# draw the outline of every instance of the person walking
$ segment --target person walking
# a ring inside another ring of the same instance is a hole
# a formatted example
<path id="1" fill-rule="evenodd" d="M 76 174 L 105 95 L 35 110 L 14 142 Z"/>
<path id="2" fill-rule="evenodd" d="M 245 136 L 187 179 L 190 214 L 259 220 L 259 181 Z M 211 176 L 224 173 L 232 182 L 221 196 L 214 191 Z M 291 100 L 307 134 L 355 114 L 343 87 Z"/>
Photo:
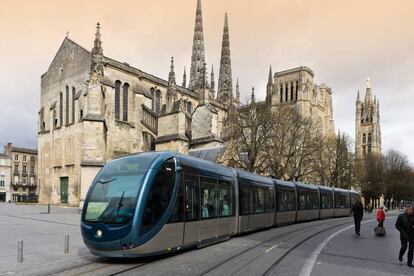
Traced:
<path id="1" fill-rule="evenodd" d="M 413 230 L 414 222 L 414 206 L 406 207 L 406 211 L 398 216 L 395 226 L 400 233 L 401 247 L 398 258 L 401 263 L 403 261 L 403 257 L 408 247 L 407 260 L 407 264 L 409 267 L 413 267 L 414 241 L 414 228 Z"/>
<path id="2" fill-rule="evenodd" d="M 385 219 L 385 213 L 382 205 L 377 211 L 376 217 L 378 222 L 378 227 L 383 228 L 383 224 Z"/>
<path id="3" fill-rule="evenodd" d="M 364 211 L 362 203 L 360 199 L 358 198 L 355 203 L 352 207 L 352 210 L 351 208 L 354 217 L 355 227 L 355 231 L 356 235 L 360 236 L 360 231 L 361 223 L 363 216 Z"/>

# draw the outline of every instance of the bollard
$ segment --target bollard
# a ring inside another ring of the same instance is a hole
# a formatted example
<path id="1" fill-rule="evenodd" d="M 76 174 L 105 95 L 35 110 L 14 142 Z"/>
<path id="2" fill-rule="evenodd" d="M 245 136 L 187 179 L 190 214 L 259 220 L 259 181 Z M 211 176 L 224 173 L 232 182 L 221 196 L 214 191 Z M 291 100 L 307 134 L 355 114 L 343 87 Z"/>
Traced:
<path id="1" fill-rule="evenodd" d="M 50 202 L 48 205 L 48 214 L 50 214 Z"/>
<path id="2" fill-rule="evenodd" d="M 69 253 L 69 235 L 67 234 L 65 235 L 64 244 L 64 253 L 67 254 Z"/>
<path id="3" fill-rule="evenodd" d="M 24 262 L 23 261 L 23 240 L 18 240 L 18 250 L 17 259 L 18 263 Z"/>

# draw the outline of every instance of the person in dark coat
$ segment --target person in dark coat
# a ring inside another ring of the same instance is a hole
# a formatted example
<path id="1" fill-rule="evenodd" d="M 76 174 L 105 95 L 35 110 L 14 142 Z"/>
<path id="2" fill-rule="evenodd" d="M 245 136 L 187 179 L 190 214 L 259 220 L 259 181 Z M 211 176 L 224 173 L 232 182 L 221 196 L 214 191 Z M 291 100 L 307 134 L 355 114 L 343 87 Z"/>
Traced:
<path id="1" fill-rule="evenodd" d="M 399 261 L 402 262 L 403 258 L 408 246 L 407 260 L 407 264 L 409 267 L 413 267 L 414 242 L 414 228 L 413 230 L 414 222 L 414 206 L 409 206 L 411 207 L 406 208 L 406 211 L 398 216 L 395 226 L 400 233 L 401 248 L 399 254 Z"/>
<path id="2" fill-rule="evenodd" d="M 355 232 L 359 237 L 360 235 L 360 229 L 361 223 L 363 216 L 364 210 L 363 205 L 360 199 L 357 199 L 355 203 L 352 207 L 352 210 L 351 208 L 354 217 L 355 227 Z"/>

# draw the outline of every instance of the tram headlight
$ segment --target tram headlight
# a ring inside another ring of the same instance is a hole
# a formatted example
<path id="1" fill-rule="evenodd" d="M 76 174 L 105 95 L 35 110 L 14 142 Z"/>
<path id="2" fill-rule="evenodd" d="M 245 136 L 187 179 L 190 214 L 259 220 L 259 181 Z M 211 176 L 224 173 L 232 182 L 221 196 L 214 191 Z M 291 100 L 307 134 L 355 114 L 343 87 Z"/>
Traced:
<path id="1" fill-rule="evenodd" d="M 96 232 L 96 237 L 101 238 L 103 233 L 102 232 L 102 231 L 98 229 Z"/>

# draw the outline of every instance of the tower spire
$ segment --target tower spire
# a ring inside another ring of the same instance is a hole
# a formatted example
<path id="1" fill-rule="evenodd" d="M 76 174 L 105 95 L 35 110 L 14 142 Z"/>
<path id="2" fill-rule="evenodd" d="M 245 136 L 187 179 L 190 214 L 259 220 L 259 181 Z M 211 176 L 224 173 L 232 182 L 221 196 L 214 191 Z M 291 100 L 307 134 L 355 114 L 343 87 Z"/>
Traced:
<path id="1" fill-rule="evenodd" d="M 182 83 L 182 87 L 186 88 L 186 76 L 187 78 L 186 73 L 186 67 L 184 67 L 183 79 Z"/>
<path id="2" fill-rule="evenodd" d="M 167 102 L 166 107 L 168 112 L 171 110 L 172 106 L 176 99 L 176 82 L 174 68 L 174 59 L 175 58 L 171 57 L 171 62 L 169 75 L 168 82 L 167 93 L 166 91 Z"/>
<path id="3" fill-rule="evenodd" d="M 251 103 L 254 104 L 255 102 L 255 89 L 253 85 L 251 95 Z"/>
<path id="4" fill-rule="evenodd" d="M 268 81 L 266 89 L 266 103 L 269 105 L 267 106 L 271 106 L 271 100 L 273 88 L 273 79 L 272 66 L 270 66 L 269 72 Z"/>
<path id="5" fill-rule="evenodd" d="M 367 104 L 372 103 L 372 99 L 371 84 L 370 78 L 367 78 L 366 83 L 366 91 L 365 100 L 364 100 L 366 105 Z"/>
<path id="6" fill-rule="evenodd" d="M 215 86 L 214 70 L 213 64 L 211 67 L 210 84 L 210 88 L 212 92 L 214 92 Z"/>
<path id="7" fill-rule="evenodd" d="M 237 77 L 236 88 L 236 103 L 239 104 L 240 104 L 240 91 L 239 84 L 239 80 Z"/>
<path id="8" fill-rule="evenodd" d="M 193 40 L 192 53 L 190 73 L 190 77 L 189 88 L 191 90 L 195 90 L 199 88 L 200 79 L 201 71 L 205 62 L 204 41 L 203 25 L 202 14 L 201 0 L 197 0 L 197 6 L 195 23 Z"/>
<path id="9" fill-rule="evenodd" d="M 174 57 L 171 57 L 171 62 L 169 76 L 168 83 L 170 87 L 170 85 L 174 85 L 176 84 L 174 68 Z"/>
<path id="10" fill-rule="evenodd" d="M 357 94 L 357 103 L 361 102 L 360 101 L 360 92 L 358 89 Z"/>
<path id="11" fill-rule="evenodd" d="M 98 83 L 100 79 L 103 75 L 103 68 L 104 60 L 102 44 L 101 37 L 100 28 L 100 23 L 98 22 L 96 26 L 96 31 L 95 35 L 94 46 L 91 51 L 92 57 L 91 72 L 91 76 L 90 78 L 93 83 L 96 84 Z"/>
<path id="12" fill-rule="evenodd" d="M 232 78 L 231 59 L 230 46 L 229 31 L 228 16 L 226 11 L 225 15 L 223 33 L 221 56 L 219 76 L 218 89 L 218 99 L 225 103 L 231 101 L 233 96 Z"/>

